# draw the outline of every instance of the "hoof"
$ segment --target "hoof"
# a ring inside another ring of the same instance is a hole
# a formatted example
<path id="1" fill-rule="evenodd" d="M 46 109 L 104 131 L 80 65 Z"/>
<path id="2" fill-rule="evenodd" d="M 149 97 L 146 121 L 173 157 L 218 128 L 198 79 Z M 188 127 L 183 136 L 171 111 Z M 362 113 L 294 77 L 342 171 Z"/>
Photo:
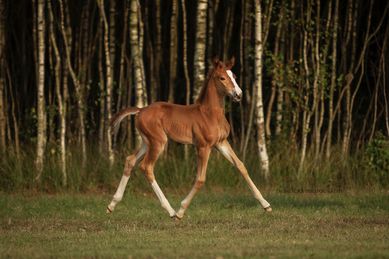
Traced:
<path id="1" fill-rule="evenodd" d="M 172 219 L 176 221 L 180 221 L 183 217 L 182 215 L 181 217 L 176 214 L 170 217 L 172 218 Z"/>
<path id="2" fill-rule="evenodd" d="M 113 212 L 113 210 L 112 210 L 108 207 L 107 206 L 106 213 L 109 214 Z"/>
<path id="3" fill-rule="evenodd" d="M 267 212 L 272 212 L 272 208 L 270 206 L 266 208 L 263 209 Z"/>

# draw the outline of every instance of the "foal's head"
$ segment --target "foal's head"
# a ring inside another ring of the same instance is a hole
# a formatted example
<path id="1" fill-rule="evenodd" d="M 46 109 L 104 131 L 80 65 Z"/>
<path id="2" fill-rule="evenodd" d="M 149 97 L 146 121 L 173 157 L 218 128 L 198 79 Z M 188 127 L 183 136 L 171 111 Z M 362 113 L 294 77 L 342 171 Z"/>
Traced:
<path id="1" fill-rule="evenodd" d="M 235 63 L 235 59 L 233 58 L 225 63 L 217 59 L 213 59 L 214 69 L 212 75 L 216 82 L 216 85 L 218 89 L 222 94 L 230 96 L 233 98 L 233 101 L 238 102 L 242 99 L 242 91 L 238 85 L 236 81 L 236 76 L 231 70 Z"/>

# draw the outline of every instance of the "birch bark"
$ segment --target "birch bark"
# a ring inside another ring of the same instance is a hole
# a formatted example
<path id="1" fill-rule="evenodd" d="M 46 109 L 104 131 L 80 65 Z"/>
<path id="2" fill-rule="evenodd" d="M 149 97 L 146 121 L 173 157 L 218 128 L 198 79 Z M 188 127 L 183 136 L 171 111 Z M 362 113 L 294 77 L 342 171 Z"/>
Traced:
<path id="1" fill-rule="evenodd" d="M 106 71 L 106 99 L 107 121 L 110 122 L 112 115 L 112 101 L 111 101 L 113 82 L 113 70 L 112 63 L 114 59 L 113 54 L 112 57 L 110 51 L 112 48 L 113 40 L 109 38 L 113 36 L 113 31 L 110 35 L 109 27 L 106 16 L 104 8 L 104 0 L 99 0 L 99 6 L 101 18 L 103 24 L 104 30 L 104 47 L 105 51 Z M 114 162 L 114 154 L 112 148 L 112 140 L 111 127 L 107 126 L 106 128 L 107 140 L 107 147 L 109 160 L 111 167 Z M 111 17 L 111 29 L 114 29 L 115 26 L 113 21 L 115 17 Z M 114 6 L 111 2 L 111 14 L 114 13 Z"/>
<path id="2" fill-rule="evenodd" d="M 37 132 L 37 150 L 35 163 L 37 171 L 36 181 L 40 181 L 43 169 L 44 155 L 46 144 L 46 127 L 47 129 L 45 102 L 45 50 L 45 27 L 46 27 L 44 14 L 45 4 L 45 0 L 38 0 L 38 12 L 37 16 L 38 38 L 38 80 L 37 103 L 37 115 L 38 119 Z"/>
<path id="3" fill-rule="evenodd" d="M 208 0 L 199 0 L 197 8 L 197 21 L 196 38 L 194 58 L 194 99 L 196 100 L 204 82 L 205 76 L 205 59 L 206 37 L 206 27 Z"/>
<path id="4" fill-rule="evenodd" d="M 139 14 L 140 8 L 138 8 L 138 0 L 131 0 L 130 13 L 130 35 L 131 55 L 133 63 L 135 84 L 136 106 L 140 108 L 144 107 L 147 103 L 145 84 L 142 71 L 144 71 L 143 67 L 144 67 L 143 63 L 140 43 L 139 38 L 140 38 L 138 26 L 140 26 L 138 18 L 139 18 Z M 141 140 L 139 135 L 136 135 L 137 142 L 140 143 Z"/>
<path id="5" fill-rule="evenodd" d="M 262 172 L 267 180 L 269 176 L 269 160 L 266 147 L 265 135 L 264 118 L 262 88 L 262 66 L 263 68 L 262 59 L 263 53 L 262 30 L 262 15 L 261 6 L 259 1 L 255 1 L 255 76 L 256 98 L 256 116 L 255 120 L 257 128 L 257 135 L 258 139 L 257 143 L 261 164 Z"/>

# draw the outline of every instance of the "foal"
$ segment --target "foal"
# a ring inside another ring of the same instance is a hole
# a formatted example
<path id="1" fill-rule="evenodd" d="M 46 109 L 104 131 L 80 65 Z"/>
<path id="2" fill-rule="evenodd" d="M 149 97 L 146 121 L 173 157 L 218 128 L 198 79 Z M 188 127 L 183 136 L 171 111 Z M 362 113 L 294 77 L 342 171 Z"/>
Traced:
<path id="1" fill-rule="evenodd" d="M 186 106 L 162 102 L 156 102 L 144 108 L 131 107 L 123 110 L 116 114 L 112 121 L 112 126 L 117 129 L 121 121 L 127 116 L 135 114 L 136 118 L 136 126 L 143 140 L 140 149 L 133 154 L 127 157 L 122 178 L 113 199 L 107 208 L 107 213 L 112 212 L 117 204 L 122 198 L 133 168 L 139 161 L 141 169 L 150 183 L 162 206 L 169 214 L 173 218 L 181 219 L 195 194 L 203 185 L 205 181 L 207 164 L 211 150 L 214 146 L 229 161 L 236 166 L 239 171 L 247 182 L 254 196 L 266 211 L 270 212 L 272 210 L 269 203 L 265 200 L 249 176 L 244 164 L 237 157 L 227 140 L 230 132 L 230 126 L 224 115 L 224 99 L 226 95 L 231 96 L 236 102 L 241 100 L 242 92 L 237 83 L 231 69 L 234 64 L 234 59 L 225 63 L 215 60 L 213 69 L 209 75 L 203 87 L 195 104 Z M 158 185 L 153 172 L 155 163 L 169 138 L 179 143 L 195 145 L 197 152 L 197 174 L 195 184 L 187 196 L 181 203 L 181 207 L 176 214 Z"/>

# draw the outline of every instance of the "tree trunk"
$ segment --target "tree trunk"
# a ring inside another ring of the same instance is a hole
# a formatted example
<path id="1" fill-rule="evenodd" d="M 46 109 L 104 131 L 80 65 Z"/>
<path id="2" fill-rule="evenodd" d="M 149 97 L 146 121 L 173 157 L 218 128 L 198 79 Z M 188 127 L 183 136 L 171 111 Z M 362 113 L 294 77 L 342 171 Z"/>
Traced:
<path id="1" fill-rule="evenodd" d="M 54 52 L 55 56 L 55 90 L 58 103 L 58 109 L 60 120 L 60 164 L 62 176 L 62 182 L 63 186 L 67 186 L 67 175 L 66 152 L 66 103 L 61 92 L 61 58 L 57 42 L 55 37 L 54 22 L 54 18 L 51 3 L 52 2 L 48 1 L 48 6 L 50 21 L 50 40 L 53 47 Z"/>
<path id="2" fill-rule="evenodd" d="M 144 71 L 143 66 L 142 52 L 140 51 L 139 40 L 140 37 L 138 28 L 139 24 L 139 20 L 138 22 L 140 8 L 138 8 L 138 4 L 137 0 L 131 0 L 130 19 L 130 35 L 131 55 L 133 62 L 134 74 L 136 97 L 136 107 L 140 108 L 144 107 L 147 103 L 145 84 L 142 71 Z M 137 135 L 137 142 L 140 143 L 140 136 Z"/>
<path id="3" fill-rule="evenodd" d="M 312 106 L 310 110 L 311 116 L 314 115 L 314 129 L 312 137 L 314 141 L 313 142 L 315 145 L 315 159 L 319 159 L 320 141 L 319 115 L 318 111 L 319 97 L 318 91 L 319 93 L 319 80 L 321 72 L 321 64 L 320 45 L 320 37 L 321 33 L 320 18 L 320 4 L 321 6 L 320 0 L 316 0 L 316 19 L 315 23 L 316 27 L 315 34 L 315 38 L 313 48 L 312 59 L 314 62 L 314 71 L 313 94 L 313 102 Z"/>
<path id="4" fill-rule="evenodd" d="M 185 81 L 186 88 L 185 89 L 186 93 L 185 98 L 185 104 L 188 105 L 190 104 L 190 82 L 188 69 L 187 52 L 187 19 L 186 17 L 187 15 L 185 3 L 185 0 L 181 0 L 182 14 L 182 30 L 183 37 L 182 35 L 183 43 L 182 41 L 183 47 L 183 65 Z M 184 150 L 185 161 L 186 160 L 188 160 L 189 156 L 189 152 L 188 145 L 185 145 Z"/>
<path id="5" fill-rule="evenodd" d="M 124 101 L 125 99 L 123 96 L 125 81 L 125 64 L 127 45 L 128 23 L 128 8 L 127 1 L 124 1 L 123 4 L 124 13 L 123 22 L 123 29 L 121 49 L 120 60 L 119 76 L 118 91 L 118 96 L 116 110 L 118 111 L 121 109 L 122 103 L 127 103 Z M 150 76 L 154 77 L 153 75 Z M 153 86 L 153 81 L 152 84 Z"/>
<path id="6" fill-rule="evenodd" d="M 5 111 L 6 109 L 4 101 L 4 95 L 5 75 L 5 70 L 4 72 L 5 64 L 5 9 L 4 0 L 0 0 L 0 153 L 3 153 L 6 149 L 6 124 Z"/>
<path id="7" fill-rule="evenodd" d="M 262 96 L 262 57 L 263 53 L 262 30 L 262 17 L 261 6 L 259 1 L 255 1 L 255 65 L 255 74 L 256 96 L 256 117 L 257 135 L 258 139 L 257 143 L 258 147 L 259 155 L 261 162 L 262 172 L 267 180 L 269 176 L 269 160 L 266 147 L 264 121 L 263 103 Z"/>
<path id="8" fill-rule="evenodd" d="M 282 19 L 283 15 L 281 10 L 281 13 L 278 20 L 277 30 L 275 38 L 275 44 L 273 58 L 272 80 L 271 81 L 271 93 L 266 115 L 266 123 L 265 121 L 266 129 L 266 135 L 270 140 L 271 134 L 272 136 L 271 129 L 271 122 L 273 106 L 275 100 L 277 89 L 277 84 L 279 84 L 279 79 L 278 75 L 280 72 L 278 67 L 280 63 L 279 56 L 279 48 L 282 26 Z"/>
<path id="9" fill-rule="evenodd" d="M 177 34 L 177 26 L 178 16 L 177 12 L 178 8 L 178 0 L 172 0 L 172 7 L 170 23 L 170 44 L 169 73 L 169 96 L 168 100 L 173 103 L 174 101 L 175 86 L 176 82 L 177 72 L 177 47 L 178 43 Z"/>
<path id="10" fill-rule="evenodd" d="M 331 154 L 332 137 L 333 125 L 334 112 L 333 108 L 334 94 L 336 83 L 336 70 L 337 48 L 337 44 L 338 18 L 339 0 L 335 0 L 334 21 L 333 31 L 332 38 L 332 42 L 331 67 L 331 81 L 329 95 L 329 109 L 328 120 L 329 118 L 328 128 L 326 148 L 326 158 L 329 158 Z"/>
<path id="11" fill-rule="evenodd" d="M 38 80 L 37 103 L 37 117 L 38 121 L 37 134 L 37 150 L 35 163 L 37 171 L 36 181 L 40 182 L 43 169 L 45 146 L 46 148 L 46 129 L 47 127 L 45 103 L 45 24 L 45 0 L 38 0 L 38 14 L 37 18 L 38 32 Z"/>
<path id="12" fill-rule="evenodd" d="M 99 99 L 99 132 L 98 137 L 99 149 L 99 153 L 102 155 L 105 148 L 105 136 L 106 132 L 105 127 L 106 129 L 105 120 L 106 100 L 105 96 L 106 94 L 104 77 L 103 60 L 103 54 L 104 46 L 103 48 L 104 42 L 103 44 L 104 39 L 99 39 L 98 61 L 98 65 L 99 85 L 100 92 Z M 104 31 L 103 30 L 102 25 L 101 23 L 100 32 Z"/>
<path id="13" fill-rule="evenodd" d="M 61 21 L 61 31 L 63 38 L 66 55 L 67 68 L 69 71 L 74 84 L 75 89 L 75 93 L 77 101 L 78 110 L 79 126 L 81 142 L 82 160 L 82 165 L 85 169 L 87 157 L 86 150 L 86 144 L 85 121 L 85 109 L 82 91 L 80 82 L 75 72 L 71 63 L 70 40 L 71 39 L 69 35 L 71 35 L 70 24 L 68 24 L 68 30 L 65 29 L 65 18 L 63 2 L 62 0 L 59 0 L 60 5 Z"/>
<path id="14" fill-rule="evenodd" d="M 110 50 L 112 49 L 113 39 L 110 40 L 110 36 L 113 38 L 114 34 L 112 31 L 110 35 L 107 19 L 104 8 L 104 0 L 99 0 L 99 5 L 101 20 L 103 24 L 104 32 L 104 44 L 105 52 L 106 74 L 106 104 L 107 118 L 108 124 L 111 120 L 112 114 L 112 102 L 111 100 L 113 84 L 113 67 L 111 62 L 115 59 L 111 56 Z M 114 155 L 112 147 L 112 140 L 111 127 L 107 125 L 106 130 L 107 144 L 108 156 L 111 167 L 114 162 Z M 114 17 L 111 17 L 111 24 L 110 28 L 114 30 Z M 111 14 L 114 14 L 114 6 L 111 1 Z M 110 42 L 111 40 L 111 49 L 110 46 Z"/>
<path id="15" fill-rule="evenodd" d="M 162 51 L 162 42 L 161 21 L 161 9 L 160 5 L 161 5 L 160 1 L 155 1 L 155 25 L 156 29 L 155 34 L 155 47 L 154 58 L 155 62 L 154 63 L 155 68 L 154 66 L 155 75 L 157 82 L 155 86 L 151 86 L 153 89 L 152 93 L 151 100 L 154 101 L 159 97 L 158 94 L 158 88 L 156 87 L 160 86 L 161 78 L 161 73 Z"/>
<path id="16" fill-rule="evenodd" d="M 279 136 L 281 134 L 282 130 L 282 124 L 284 109 L 283 111 L 284 101 L 284 92 L 285 70 L 285 62 L 284 58 L 282 58 L 281 57 L 279 70 L 280 70 L 278 77 L 279 77 L 277 88 L 277 96 L 276 123 L 275 136 Z M 285 53 L 285 27 L 283 24 L 282 29 L 281 44 L 281 48 L 280 52 L 282 56 L 284 57 Z"/>
<path id="17" fill-rule="evenodd" d="M 196 100 L 199 94 L 204 82 L 205 76 L 205 59 L 206 37 L 206 28 L 207 10 L 208 0 L 199 0 L 197 8 L 197 19 L 196 38 L 194 58 L 194 99 Z"/>
<path id="18" fill-rule="evenodd" d="M 208 71 L 212 65 L 212 59 L 214 56 L 213 42 L 214 36 L 213 38 L 214 30 L 214 26 L 215 18 L 218 8 L 219 4 L 219 0 L 210 0 L 208 3 L 208 17 L 207 36 L 207 51 Z"/>
<path id="19" fill-rule="evenodd" d="M 187 52 L 187 20 L 186 15 L 187 17 L 185 2 L 185 0 L 181 0 L 182 14 L 183 42 L 183 65 L 185 80 L 186 88 L 186 92 L 185 101 L 186 105 L 190 105 L 190 82 L 188 69 Z"/>

